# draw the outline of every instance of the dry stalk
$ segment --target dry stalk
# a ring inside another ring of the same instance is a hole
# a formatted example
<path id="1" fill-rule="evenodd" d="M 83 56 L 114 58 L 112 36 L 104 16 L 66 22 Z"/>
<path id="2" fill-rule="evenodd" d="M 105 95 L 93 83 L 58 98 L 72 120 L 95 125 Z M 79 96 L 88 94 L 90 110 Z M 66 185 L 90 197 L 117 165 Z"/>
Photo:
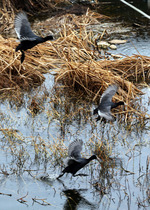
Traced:
<path id="1" fill-rule="evenodd" d="M 112 60 L 104 59 L 102 60 L 100 55 L 96 49 L 95 42 L 92 37 L 93 33 L 87 30 L 87 26 L 91 24 L 97 24 L 98 22 L 97 18 L 102 18 L 88 10 L 87 13 L 79 17 L 74 15 L 70 15 L 70 25 L 67 21 L 68 15 L 64 16 L 64 24 L 61 23 L 63 27 L 60 37 L 54 41 L 41 44 L 26 52 L 26 57 L 24 63 L 20 65 L 20 53 L 15 53 L 15 48 L 17 44 L 15 39 L 4 39 L 0 37 L 1 44 L 0 47 L 0 61 L 1 65 L 0 70 L 0 91 L 3 92 L 19 90 L 23 89 L 27 90 L 36 85 L 40 85 L 44 80 L 43 73 L 50 71 L 56 72 L 56 82 L 61 82 L 66 87 L 72 88 L 72 90 L 81 90 L 94 100 L 98 101 L 102 93 L 110 84 L 115 83 L 120 87 L 119 94 L 115 96 L 115 100 L 123 100 L 128 104 L 126 113 L 135 111 L 130 105 L 131 101 L 135 100 L 138 95 L 143 93 L 136 87 L 135 82 L 144 81 L 149 80 L 149 71 L 150 59 L 148 56 L 136 55 L 129 57 L 128 56 L 120 60 Z M 141 113 L 136 111 L 137 114 L 141 115 Z"/>

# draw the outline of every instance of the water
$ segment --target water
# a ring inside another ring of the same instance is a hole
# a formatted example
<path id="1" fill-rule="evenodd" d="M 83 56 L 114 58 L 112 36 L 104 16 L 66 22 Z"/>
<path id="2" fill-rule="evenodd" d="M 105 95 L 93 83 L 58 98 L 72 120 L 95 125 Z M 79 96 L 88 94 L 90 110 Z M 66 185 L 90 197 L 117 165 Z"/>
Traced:
<path id="1" fill-rule="evenodd" d="M 102 14 L 104 10 L 105 15 L 110 15 L 114 17 L 114 18 L 119 17 L 120 17 L 124 20 L 133 22 L 134 21 L 142 21 L 146 23 L 149 21 L 142 15 L 125 4 L 120 1 L 116 0 L 111 1 L 107 0 L 101 0 L 103 1 L 98 1 L 100 6 L 99 8 Z M 150 15 L 150 4 L 149 0 L 146 1 L 142 0 L 133 0 L 131 1 L 129 0 L 125 1 L 136 7 L 148 15 Z"/>
<path id="2" fill-rule="evenodd" d="M 130 56 L 136 54 L 149 56 L 149 52 L 150 46 L 149 39 L 144 39 L 140 37 L 136 38 L 135 37 L 133 38 L 131 37 L 127 39 L 127 43 L 126 44 L 122 44 L 117 46 L 117 50 L 113 51 L 115 50 L 109 50 L 110 53 L 114 54 L 118 54 L 126 56 Z"/>
<path id="3" fill-rule="evenodd" d="M 99 122 L 94 129 L 90 120 L 85 124 L 78 124 L 78 121 L 73 122 L 67 126 L 64 139 L 64 144 L 66 144 L 78 136 L 78 137 L 83 139 L 85 146 L 83 150 L 83 155 L 88 156 L 90 152 L 90 149 L 87 144 L 92 137 L 93 141 L 106 141 L 112 148 L 112 157 L 120 158 L 123 168 L 129 172 L 125 172 L 121 167 L 120 164 L 115 168 L 108 168 L 105 172 L 100 166 L 97 161 L 92 162 L 89 167 L 86 168 L 82 171 L 90 175 L 86 177 L 71 178 L 71 175 L 62 177 L 62 183 L 54 179 L 60 172 L 59 166 L 53 167 L 51 160 L 46 161 L 41 153 L 36 157 L 32 141 L 39 137 L 43 139 L 45 143 L 49 144 L 58 139 L 62 139 L 61 135 L 60 122 L 53 120 L 48 128 L 48 124 L 49 118 L 46 118 L 45 112 L 40 114 L 33 118 L 27 113 L 26 109 L 21 109 L 19 114 L 17 110 L 12 110 L 10 107 L 6 106 L 6 108 L 1 109 L 7 122 L 0 122 L 8 127 L 21 131 L 24 141 L 22 142 L 14 138 L 13 146 L 10 144 L 8 136 L 5 139 L 1 133 L 1 168 L 11 175 L 5 176 L 1 174 L 1 185 L 0 192 L 12 194 L 11 197 L 1 195 L 1 204 L 4 209 L 14 208 L 17 209 L 27 209 L 25 208 L 34 209 L 55 209 L 63 209 L 61 208 L 67 209 L 70 203 L 69 198 L 71 196 L 76 198 L 76 202 L 72 205 L 78 206 L 78 209 L 127 209 L 129 205 L 131 209 L 138 205 L 138 200 L 142 202 L 147 199 L 146 191 L 149 186 L 149 176 L 146 170 L 150 147 L 148 130 L 140 130 L 140 127 L 131 132 L 120 125 L 118 128 L 116 121 L 113 125 L 107 123 L 104 128 Z M 141 96 L 149 112 L 148 101 L 150 96 L 150 88 L 145 88 L 146 95 Z M 49 206 L 42 206 L 37 203 L 33 202 L 33 198 L 43 199 L 52 205 Z M 43 181 L 36 179 L 47 172 L 49 175 L 49 180 Z M 21 204 L 16 200 L 24 196 L 25 196 L 26 204 Z M 45 104 L 46 111 L 51 110 L 47 100 Z M 100 184 L 97 191 L 93 186 L 94 182 Z M 23 157 L 21 161 L 19 158 L 19 154 L 22 150 Z M 35 178 L 29 175 L 28 170 L 31 170 L 31 174 L 35 176 Z M 100 189 L 106 193 L 100 195 Z M 10 152 L 10 148 L 15 150 Z M 41 148 L 39 143 L 39 150 Z M 86 151 L 88 147 L 89 152 Z M 149 206 L 148 202 L 145 203 Z"/>
<path id="4" fill-rule="evenodd" d="M 149 196 L 150 190 L 149 165 L 149 152 L 150 148 L 149 133 L 149 129 L 150 125 L 149 120 L 145 121 L 146 125 L 142 127 L 137 121 L 129 130 L 124 124 L 119 125 L 117 121 L 112 124 L 109 123 L 105 124 L 96 123 L 92 115 L 89 113 L 87 119 L 81 103 L 77 106 L 81 113 L 74 116 L 72 110 L 76 110 L 76 106 L 73 102 L 66 107 L 65 100 L 68 98 L 61 96 L 58 104 L 53 103 L 58 100 L 57 95 L 52 93 L 54 82 L 54 76 L 46 74 L 46 79 L 43 85 L 30 93 L 30 96 L 26 93 L 24 107 L 17 108 L 6 101 L 0 105 L 0 116 L 1 120 L 0 127 L 4 131 L 0 133 L 1 142 L 0 140 L 0 180 L 1 184 L 0 191 L 0 200 L 2 209 L 86 209 L 109 209 L 113 210 L 120 209 L 149 209 L 150 205 Z M 69 174 L 62 177 L 60 181 L 55 179 L 61 173 L 61 151 L 67 152 L 67 148 L 70 142 L 79 137 L 84 140 L 83 156 L 88 157 L 91 155 L 94 149 L 95 142 L 103 142 L 111 148 L 111 157 L 116 159 L 116 165 L 102 168 L 98 161 L 94 160 L 84 169 L 80 172 L 90 175 L 86 177 L 73 177 Z M 118 50 L 113 52 L 127 55 L 131 55 L 138 52 L 143 55 L 148 55 L 149 45 L 148 29 L 141 33 L 139 29 L 132 29 L 128 32 L 129 42 L 124 45 L 118 45 Z M 29 105 L 33 96 L 36 98 L 41 97 L 45 88 L 49 95 L 42 105 L 42 111 L 33 117 L 29 110 Z M 145 107 L 147 113 L 150 114 L 150 87 L 142 89 L 145 95 L 141 96 L 142 107 Z M 9 129 L 18 130 L 18 132 L 8 133 L 3 129 Z M 95 105 L 87 104 L 87 108 L 92 112 Z M 47 174 L 50 176 L 44 180 L 39 179 L 42 176 L 46 176 Z M 120 34 L 126 37 L 127 34 Z M 10 193 L 12 196 L 5 195 Z M 68 117 L 65 119 L 66 113 Z"/>

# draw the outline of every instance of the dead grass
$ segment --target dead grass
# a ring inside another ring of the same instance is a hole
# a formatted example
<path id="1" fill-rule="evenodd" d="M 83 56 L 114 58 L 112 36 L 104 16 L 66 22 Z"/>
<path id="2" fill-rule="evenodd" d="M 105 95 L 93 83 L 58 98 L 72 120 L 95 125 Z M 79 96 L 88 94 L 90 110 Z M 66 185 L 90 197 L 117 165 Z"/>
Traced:
<path id="1" fill-rule="evenodd" d="M 1 61 L 0 70 L 0 92 L 15 91 L 28 90 L 33 87 L 41 84 L 44 80 L 43 73 L 53 71 L 56 75 L 55 83 L 62 83 L 65 88 L 73 89 L 72 91 L 80 90 L 81 91 L 94 101 L 98 101 L 102 92 L 112 83 L 118 84 L 119 88 L 119 95 L 114 96 L 117 101 L 124 100 L 128 106 L 127 107 L 127 111 L 136 112 L 136 114 L 141 116 L 141 112 L 136 111 L 131 105 L 131 101 L 134 101 L 138 95 L 142 93 L 135 84 L 140 81 L 145 82 L 149 80 L 150 74 L 149 70 L 150 60 L 150 56 L 134 55 L 130 57 L 126 57 L 120 60 L 111 60 L 102 58 L 98 52 L 95 44 L 94 35 L 92 31 L 87 30 L 87 26 L 91 24 L 98 24 L 98 19 L 102 18 L 104 17 L 88 10 L 87 13 L 79 17 L 73 15 L 69 15 L 70 19 L 70 25 L 67 21 L 68 15 L 64 15 L 64 20 L 59 38 L 52 42 L 48 42 L 41 44 L 26 52 L 26 57 L 22 66 L 20 63 L 20 52 L 15 53 L 15 49 L 17 45 L 16 40 L 11 38 L 7 39 L 0 38 L 1 43 L 0 48 L 0 63 Z M 142 116 L 145 117 L 146 113 L 142 113 Z M 69 26 L 73 24 L 73 27 Z"/>
<path id="2" fill-rule="evenodd" d="M 67 50 L 68 47 L 71 48 L 76 44 L 76 40 L 69 44 L 71 36 L 67 38 L 64 34 L 68 30 L 64 25 L 63 35 L 57 40 L 53 43 L 49 42 L 37 46 L 32 49 L 27 51 L 25 61 L 22 66 L 20 63 L 20 53 L 15 53 L 15 49 L 18 44 L 14 38 L 4 39 L 1 35 L 0 38 L 1 43 L 0 48 L 0 63 L 1 61 L 0 74 L 1 79 L 0 86 L 0 91 L 3 92 L 13 90 L 20 90 L 22 89 L 27 90 L 31 87 L 36 85 L 40 85 L 43 81 L 44 77 L 42 73 L 47 72 L 51 68 L 57 68 L 61 66 L 66 60 L 65 55 L 65 49 Z M 63 51 L 61 50 L 63 46 Z M 63 53 L 63 58 L 62 56 Z"/>
<path id="3" fill-rule="evenodd" d="M 13 8 L 9 0 L 3 0 L 1 1 L 0 16 L 0 32 L 2 33 L 6 33 L 4 32 L 10 31 L 10 30 L 13 26 L 14 18 L 15 16 Z"/>
<path id="4" fill-rule="evenodd" d="M 0 61 L 0 92 L 6 91 L 17 90 L 22 90 L 20 89 L 28 90 L 32 87 L 40 84 L 44 81 L 44 77 L 43 74 L 36 70 L 36 60 L 34 65 L 30 64 L 32 63 L 27 64 L 26 66 L 20 65 L 20 62 L 18 58 L 18 54 L 16 57 L 14 48 L 15 50 L 16 43 L 15 39 L 3 39 L 1 36 L 0 39 L 1 42 L 0 49 L 1 56 Z M 30 68 L 31 66 L 32 65 L 32 68 Z"/>

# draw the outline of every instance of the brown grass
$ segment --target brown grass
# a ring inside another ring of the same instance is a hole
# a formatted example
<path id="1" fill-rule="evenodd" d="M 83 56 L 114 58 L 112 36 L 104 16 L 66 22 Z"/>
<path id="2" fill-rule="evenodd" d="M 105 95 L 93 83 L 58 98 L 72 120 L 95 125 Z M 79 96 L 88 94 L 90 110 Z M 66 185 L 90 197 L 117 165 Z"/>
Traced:
<path id="1" fill-rule="evenodd" d="M 0 42 L 1 40 L 0 49 L 0 55 L 1 53 L 0 60 L 0 91 L 2 92 L 8 90 L 15 90 L 22 89 L 27 90 L 31 87 L 33 87 L 33 86 L 43 82 L 44 78 L 44 76 L 38 71 L 35 69 L 37 68 L 35 64 L 32 64 L 30 63 L 24 66 L 22 65 L 20 65 L 19 56 L 18 54 L 16 57 L 14 47 L 16 45 L 16 41 L 13 39 L 3 39 L 0 35 Z M 32 65 L 32 68 L 29 67 Z"/>
<path id="2" fill-rule="evenodd" d="M 110 84 L 114 83 L 119 85 L 119 95 L 115 96 L 116 100 L 124 100 L 129 105 L 132 100 L 136 99 L 137 96 L 142 93 L 135 84 L 140 81 L 146 82 L 149 78 L 150 72 L 149 74 L 150 56 L 134 55 L 130 57 L 126 57 L 120 60 L 116 60 L 102 59 L 101 55 L 98 53 L 94 38 L 94 33 L 86 28 L 91 24 L 98 24 L 97 19 L 104 18 L 101 16 L 88 10 L 86 14 L 79 17 L 73 15 L 69 15 L 70 19 L 70 24 L 65 24 L 66 20 L 62 26 L 62 30 L 59 38 L 52 42 L 49 41 L 39 45 L 26 52 L 26 57 L 22 66 L 20 63 L 20 52 L 15 53 L 15 50 L 17 43 L 15 39 L 4 39 L 0 37 L 1 44 L 0 47 L 0 63 L 1 61 L 0 70 L 0 91 L 3 92 L 11 90 L 20 90 L 22 89 L 27 90 L 34 86 L 41 84 L 45 78 L 42 73 L 50 71 L 56 72 L 56 82 L 62 83 L 66 87 L 73 90 L 82 90 L 94 101 L 99 99 L 100 95 Z M 68 14 L 63 17 L 67 20 Z M 130 107 L 130 111 L 134 109 L 129 106 Z M 73 27 L 69 26 L 72 24 L 74 25 Z"/>
<path id="3" fill-rule="evenodd" d="M 61 66 L 66 60 L 65 56 L 67 48 L 73 48 L 76 44 L 76 40 L 70 40 L 71 37 L 66 38 L 66 33 L 67 27 L 64 25 L 63 35 L 60 38 L 53 42 L 48 42 L 41 44 L 26 52 L 26 57 L 22 66 L 20 63 L 20 58 L 21 52 L 15 53 L 15 49 L 18 44 L 14 38 L 4 39 L 1 35 L 0 38 L 1 43 L 0 48 L 0 59 L 1 63 L 0 70 L 0 77 L 2 78 L 0 82 L 0 88 L 1 92 L 8 90 L 15 89 L 19 89 L 21 88 L 26 90 L 33 86 L 41 84 L 44 79 L 43 73 L 49 71 L 50 68 L 57 68 Z M 79 26 L 84 21 L 85 17 L 79 18 Z M 86 15 L 86 16 L 90 22 L 90 18 Z M 75 57 L 79 57 L 77 51 L 77 55 Z M 75 20 L 77 22 L 77 16 Z M 66 16 L 63 17 L 66 18 Z M 72 32 L 75 33 L 75 31 Z M 88 20 L 87 23 L 88 25 Z"/>

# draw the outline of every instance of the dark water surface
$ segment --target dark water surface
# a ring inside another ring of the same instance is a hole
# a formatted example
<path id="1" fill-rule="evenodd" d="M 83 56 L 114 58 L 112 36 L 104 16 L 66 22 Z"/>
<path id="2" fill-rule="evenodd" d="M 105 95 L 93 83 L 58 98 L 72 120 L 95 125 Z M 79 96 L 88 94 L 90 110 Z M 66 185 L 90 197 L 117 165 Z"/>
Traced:
<path id="1" fill-rule="evenodd" d="M 139 21 L 146 20 L 146 18 L 145 18 L 139 13 L 125 4 L 119 0 L 101 0 L 103 1 L 98 1 L 100 5 L 101 9 L 100 9 L 102 13 L 104 10 L 105 15 L 108 15 L 116 17 L 117 16 L 127 21 L 129 20 L 131 21 L 135 21 L 139 19 Z M 136 7 L 148 15 L 150 15 L 150 4 L 149 0 L 126 0 L 126 2 Z"/>

